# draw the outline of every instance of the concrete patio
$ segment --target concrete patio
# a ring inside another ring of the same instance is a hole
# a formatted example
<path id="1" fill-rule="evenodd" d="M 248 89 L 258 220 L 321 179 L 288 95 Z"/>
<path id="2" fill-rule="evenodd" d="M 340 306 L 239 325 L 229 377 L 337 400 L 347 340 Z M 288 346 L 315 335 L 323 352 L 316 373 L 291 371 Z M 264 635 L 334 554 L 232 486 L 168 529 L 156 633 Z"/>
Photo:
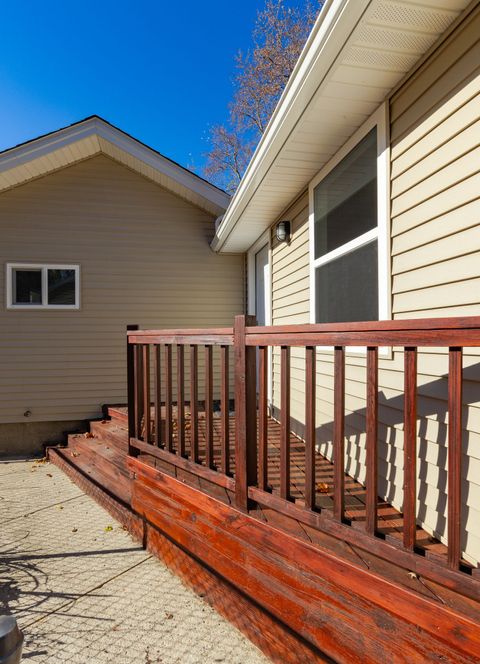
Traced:
<path id="1" fill-rule="evenodd" d="M 0 463 L 0 612 L 15 615 L 25 636 L 24 660 L 38 663 L 125 663 L 153 664 L 158 662 L 187 664 L 217 662 L 252 664 L 267 662 L 266 658 L 231 625 L 188 589 L 160 562 L 145 551 L 100 507 L 51 464 L 33 460 Z"/>

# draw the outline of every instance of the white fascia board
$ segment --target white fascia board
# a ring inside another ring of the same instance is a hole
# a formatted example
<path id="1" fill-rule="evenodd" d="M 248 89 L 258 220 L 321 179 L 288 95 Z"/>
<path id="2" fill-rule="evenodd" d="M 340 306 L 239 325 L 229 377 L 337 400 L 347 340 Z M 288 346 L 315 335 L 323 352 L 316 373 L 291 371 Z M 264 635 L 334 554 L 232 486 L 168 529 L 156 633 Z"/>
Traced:
<path id="1" fill-rule="evenodd" d="M 340 52 L 372 0 L 327 0 L 317 20 L 281 97 L 233 198 L 211 244 L 213 250 L 219 252 L 269 169 L 280 150 Z"/>
<path id="2" fill-rule="evenodd" d="M 83 121 L 13 148 L 0 155 L 0 173 L 6 172 L 85 139 L 102 138 L 114 145 L 124 152 L 148 165 L 176 183 L 203 198 L 215 208 L 217 214 L 221 214 L 228 206 L 230 199 L 229 195 L 216 187 L 123 132 L 99 118 L 95 116 Z M 92 151 L 92 155 L 101 152 L 100 142 Z"/>
<path id="3" fill-rule="evenodd" d="M 73 143 L 92 136 L 95 132 L 94 130 L 96 118 L 90 118 L 75 125 L 64 128 L 15 147 L 9 149 L 0 155 L 0 173 L 7 171 L 39 158 L 56 150 L 60 149 Z"/>

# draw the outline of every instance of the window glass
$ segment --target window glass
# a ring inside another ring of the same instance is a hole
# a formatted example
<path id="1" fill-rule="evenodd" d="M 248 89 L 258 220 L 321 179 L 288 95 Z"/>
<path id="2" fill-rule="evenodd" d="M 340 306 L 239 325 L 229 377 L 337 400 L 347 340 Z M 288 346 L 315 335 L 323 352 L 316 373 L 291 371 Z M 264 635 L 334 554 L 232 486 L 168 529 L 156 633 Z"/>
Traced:
<path id="1" fill-rule="evenodd" d="M 13 304 L 42 304 L 42 273 L 40 269 L 15 269 L 13 272 Z"/>
<path id="2" fill-rule="evenodd" d="M 75 284 L 75 270 L 69 269 L 48 269 L 48 305 L 75 305 L 75 297 L 76 293 Z"/>
<path id="3" fill-rule="evenodd" d="M 314 218 L 315 258 L 318 258 L 362 235 L 377 226 L 377 151 L 376 128 L 373 128 L 355 147 L 314 189 Z"/>
<path id="4" fill-rule="evenodd" d="M 316 293 L 316 319 L 317 323 L 336 322 L 350 322 L 374 320 L 378 320 L 378 257 L 377 240 L 374 241 L 321 266 L 315 269 Z"/>

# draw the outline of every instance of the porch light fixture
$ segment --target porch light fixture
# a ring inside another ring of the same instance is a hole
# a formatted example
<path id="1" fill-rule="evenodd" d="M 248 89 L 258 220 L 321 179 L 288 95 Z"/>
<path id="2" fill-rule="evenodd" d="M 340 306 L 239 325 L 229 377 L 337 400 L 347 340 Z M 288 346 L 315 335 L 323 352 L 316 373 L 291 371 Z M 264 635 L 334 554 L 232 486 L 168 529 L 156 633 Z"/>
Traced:
<path id="1" fill-rule="evenodd" d="M 276 226 L 276 237 L 279 242 L 290 242 L 290 230 L 291 226 L 290 221 L 279 221 Z"/>

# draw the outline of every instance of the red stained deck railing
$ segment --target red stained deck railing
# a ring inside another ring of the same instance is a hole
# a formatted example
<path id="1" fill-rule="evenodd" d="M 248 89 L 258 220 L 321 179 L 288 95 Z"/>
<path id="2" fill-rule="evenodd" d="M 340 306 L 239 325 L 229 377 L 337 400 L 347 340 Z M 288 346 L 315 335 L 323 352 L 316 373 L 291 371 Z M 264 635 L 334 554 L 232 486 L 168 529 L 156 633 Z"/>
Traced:
<path id="1" fill-rule="evenodd" d="M 348 541 L 355 525 L 354 541 L 360 546 L 410 569 L 422 569 L 422 573 L 434 579 L 447 579 L 454 588 L 469 582 L 461 555 L 462 471 L 462 348 L 480 346 L 480 317 L 368 322 L 337 324 L 257 327 L 246 316 L 237 316 L 233 328 L 193 330 L 128 330 L 128 348 L 129 454 L 136 456 L 141 453 L 152 455 L 234 492 L 236 506 L 245 512 L 256 503 L 294 517 L 300 521 Z M 419 347 L 440 347 L 448 350 L 448 462 L 447 559 L 440 573 L 441 560 L 427 559 L 417 545 L 416 483 L 417 479 L 417 352 Z M 395 347 L 404 351 L 404 465 L 403 541 L 395 545 L 383 541 L 378 531 L 378 352 L 380 347 Z M 345 515 L 345 352 L 348 347 L 366 347 L 366 494 L 365 521 L 362 527 L 349 523 Z M 334 356 L 333 483 L 333 509 L 323 511 L 316 507 L 315 445 L 316 441 L 316 356 L 318 346 L 332 347 Z M 290 351 L 292 347 L 305 347 L 305 502 L 298 506 L 291 497 L 290 454 Z M 268 347 L 280 347 L 280 442 L 279 493 L 271 493 L 268 474 Z M 230 466 L 232 419 L 230 412 L 230 356 L 233 351 L 234 397 L 234 474 Z M 220 455 L 216 464 L 214 453 L 214 421 L 220 433 Z M 203 355 L 202 403 L 199 404 L 199 358 Z M 188 395 L 185 388 L 185 356 L 190 358 Z M 176 395 L 172 394 L 174 346 L 176 370 Z M 219 400 L 214 401 L 214 370 L 217 376 Z"/>

